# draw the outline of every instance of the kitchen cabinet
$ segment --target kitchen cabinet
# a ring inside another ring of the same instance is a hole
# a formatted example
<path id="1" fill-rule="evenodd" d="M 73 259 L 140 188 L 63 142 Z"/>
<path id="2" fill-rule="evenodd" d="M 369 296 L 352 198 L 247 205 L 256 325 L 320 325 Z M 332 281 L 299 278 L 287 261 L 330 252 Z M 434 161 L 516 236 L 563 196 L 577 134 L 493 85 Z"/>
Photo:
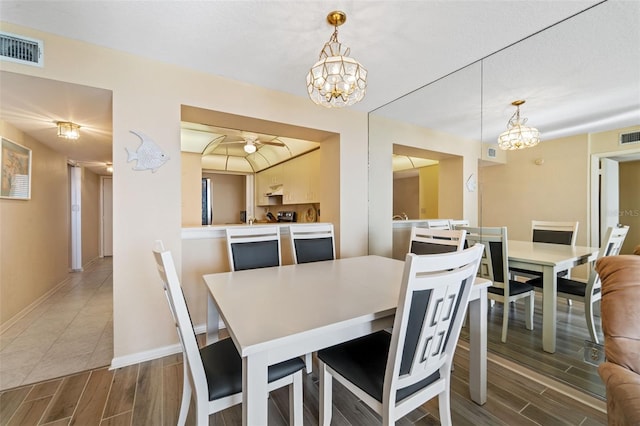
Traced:
<path id="1" fill-rule="evenodd" d="M 256 205 L 261 206 L 273 205 L 281 201 L 283 205 L 318 203 L 320 195 L 320 156 L 318 149 L 260 172 L 256 173 Z M 266 197 L 266 193 L 271 192 L 281 184 L 283 193 L 282 198 Z"/>

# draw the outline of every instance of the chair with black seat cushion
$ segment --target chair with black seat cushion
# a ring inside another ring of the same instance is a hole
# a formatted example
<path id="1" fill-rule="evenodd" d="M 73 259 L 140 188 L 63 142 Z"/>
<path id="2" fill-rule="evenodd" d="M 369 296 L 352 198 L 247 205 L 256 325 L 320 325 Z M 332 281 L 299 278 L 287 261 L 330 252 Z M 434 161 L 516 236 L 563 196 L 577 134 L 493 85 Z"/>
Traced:
<path id="1" fill-rule="evenodd" d="M 593 312 L 595 303 L 601 300 L 601 282 L 599 276 L 592 267 L 586 284 L 585 282 L 563 277 L 557 277 L 557 293 L 559 297 L 563 297 L 569 300 L 579 301 L 584 303 L 584 307 L 587 326 L 592 341 L 596 343 L 600 343 L 596 331 Z M 607 256 L 614 256 L 619 254 L 629 229 L 629 226 L 617 225 L 619 226 L 607 228 L 606 234 L 598 254 L 597 259 Z M 543 286 L 543 280 L 541 276 L 526 282 L 541 290 Z"/>
<path id="2" fill-rule="evenodd" d="M 161 241 L 156 241 L 153 252 L 169 306 L 182 347 L 184 368 L 183 389 L 178 425 L 184 425 L 187 417 L 192 393 L 194 394 L 196 424 L 200 426 L 209 424 L 209 415 L 242 402 L 242 360 L 231 338 L 224 339 L 199 349 L 186 302 L 179 281 L 171 253 L 165 250 Z M 302 425 L 303 407 L 302 384 L 302 371 L 304 363 L 299 357 L 270 366 L 268 370 L 269 391 L 285 386 L 289 386 L 290 413 L 290 424 Z"/>
<path id="3" fill-rule="evenodd" d="M 319 416 L 321 425 L 330 425 L 332 413 L 332 379 L 336 379 L 381 416 L 383 425 L 389 425 L 434 397 L 438 395 L 440 420 L 443 425 L 451 424 L 450 401 L 450 376 L 453 357 L 483 248 L 479 245 L 458 252 L 419 256 L 411 253 L 407 254 L 392 333 L 381 331 L 318 351 L 320 371 L 319 396 Z"/>
<path id="4" fill-rule="evenodd" d="M 458 220 L 450 219 L 449 222 L 450 229 L 453 230 L 457 229 L 459 227 L 466 227 L 470 226 L 470 224 L 469 220 L 463 220 L 465 219 Z"/>
<path id="5" fill-rule="evenodd" d="M 289 229 L 293 260 L 295 264 L 329 260 L 335 260 L 335 252 L 334 231 L 333 224 L 319 224 L 317 225 L 290 225 Z"/>
<path id="6" fill-rule="evenodd" d="M 493 282 L 492 286 L 488 288 L 488 299 L 503 303 L 503 320 L 501 341 L 506 343 L 510 308 L 510 303 L 525 298 L 525 325 L 528 330 L 533 330 L 533 319 L 535 295 L 534 287 L 530 284 L 509 279 L 507 231 L 507 227 L 466 227 L 467 234 L 466 239 L 468 246 L 479 243 L 484 245 L 485 250 L 478 273 L 480 277 L 485 278 Z"/>
<path id="7" fill-rule="evenodd" d="M 464 249 L 466 230 L 450 230 L 436 229 L 416 227 L 412 227 L 410 238 L 409 252 L 420 255 L 429 254 L 445 253 L 450 252 Z"/>
<path id="8" fill-rule="evenodd" d="M 226 238 L 229 261 L 231 271 L 236 271 L 266 267 L 281 266 L 280 234 L 278 226 L 252 226 L 248 227 L 230 227 L 226 228 Z"/>
<path id="9" fill-rule="evenodd" d="M 335 252 L 334 231 L 333 224 L 316 224 L 312 225 L 290 225 L 289 229 L 293 260 L 295 264 L 332 260 L 336 259 Z M 312 373 L 313 367 L 311 353 L 305 355 L 306 374 Z"/>

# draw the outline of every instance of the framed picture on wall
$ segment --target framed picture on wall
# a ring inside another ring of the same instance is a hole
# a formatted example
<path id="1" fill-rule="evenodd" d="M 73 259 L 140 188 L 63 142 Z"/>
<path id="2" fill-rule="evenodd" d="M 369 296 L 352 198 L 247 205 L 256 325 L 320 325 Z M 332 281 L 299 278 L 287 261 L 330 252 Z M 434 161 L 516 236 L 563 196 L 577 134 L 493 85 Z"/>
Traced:
<path id="1" fill-rule="evenodd" d="M 32 154 L 30 149 L 4 138 L 1 139 L 0 160 L 0 198 L 5 198 L 25 200 L 30 199 L 31 193 L 31 164 Z"/>

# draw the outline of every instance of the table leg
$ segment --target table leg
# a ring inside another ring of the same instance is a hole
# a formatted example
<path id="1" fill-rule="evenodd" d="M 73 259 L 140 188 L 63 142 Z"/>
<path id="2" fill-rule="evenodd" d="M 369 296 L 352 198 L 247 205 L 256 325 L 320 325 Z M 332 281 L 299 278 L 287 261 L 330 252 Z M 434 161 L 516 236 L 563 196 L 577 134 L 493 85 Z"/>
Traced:
<path id="1" fill-rule="evenodd" d="M 267 369 L 268 369 L 266 353 L 260 353 L 242 358 L 243 362 L 242 378 L 243 382 L 243 402 L 242 406 L 243 420 L 243 426 L 260 425 L 266 425 L 268 416 L 268 380 Z"/>
<path id="2" fill-rule="evenodd" d="M 480 296 L 476 299 L 470 301 L 468 311 L 469 333 L 469 344 L 470 348 L 469 357 L 470 361 L 469 370 L 469 389 L 471 399 L 478 404 L 482 405 L 486 403 L 487 395 L 487 289 L 483 288 L 480 292 Z"/>
<path id="3" fill-rule="evenodd" d="M 208 293 L 207 302 L 208 300 L 207 309 L 207 322 L 206 343 L 209 344 L 216 342 L 219 338 L 219 314 L 211 296 L 210 292 L 206 292 Z"/>
<path id="4" fill-rule="evenodd" d="M 543 350 L 550 353 L 555 353 L 556 349 L 556 321 L 557 313 L 556 309 L 557 295 L 557 279 L 556 272 L 553 267 L 544 266 L 543 271 L 543 328 L 542 332 L 543 338 Z"/>

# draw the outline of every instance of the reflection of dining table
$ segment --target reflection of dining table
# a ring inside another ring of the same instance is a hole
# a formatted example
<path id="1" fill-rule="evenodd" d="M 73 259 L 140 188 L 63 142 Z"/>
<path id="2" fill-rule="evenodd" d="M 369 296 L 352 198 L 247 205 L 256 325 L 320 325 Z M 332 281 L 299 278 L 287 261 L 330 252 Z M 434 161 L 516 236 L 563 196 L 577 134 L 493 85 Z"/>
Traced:
<path id="1" fill-rule="evenodd" d="M 525 241 L 508 240 L 508 255 L 509 267 L 526 270 L 539 272 L 543 273 L 543 350 L 550 353 L 555 353 L 556 348 L 557 286 L 557 272 L 570 269 L 578 265 L 594 261 L 597 256 L 599 249 L 594 247 L 576 246 Z"/>
<path id="2" fill-rule="evenodd" d="M 267 424 L 267 367 L 272 364 L 309 353 L 392 326 L 404 267 L 403 261 L 372 255 L 319 262 L 204 275 L 204 281 L 208 290 L 207 341 L 217 340 L 218 320 L 222 319 L 243 360 L 243 425 Z M 477 278 L 469 303 L 470 351 L 469 386 L 471 399 L 480 405 L 486 403 L 487 289 L 491 282 Z"/>

